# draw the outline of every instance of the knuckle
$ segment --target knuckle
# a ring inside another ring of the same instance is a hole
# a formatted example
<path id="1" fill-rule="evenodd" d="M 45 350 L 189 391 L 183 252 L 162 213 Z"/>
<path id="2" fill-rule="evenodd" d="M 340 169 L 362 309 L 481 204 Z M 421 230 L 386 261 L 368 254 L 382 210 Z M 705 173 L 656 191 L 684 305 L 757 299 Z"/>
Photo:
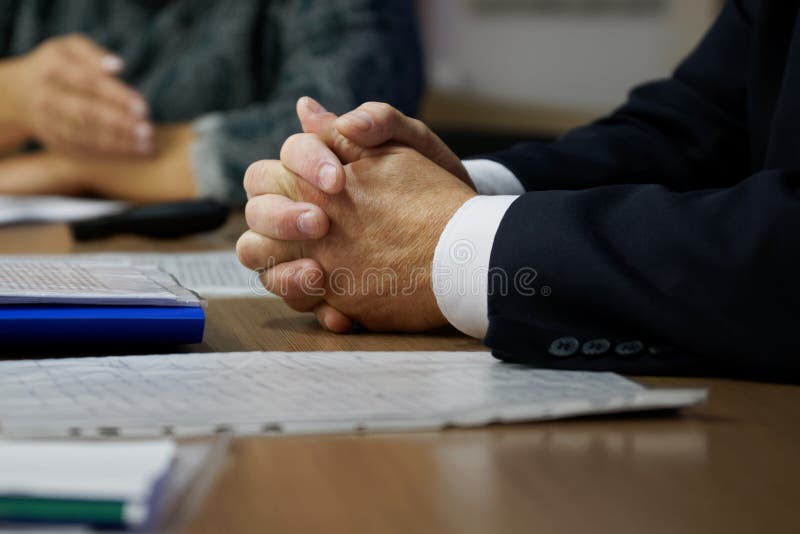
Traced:
<path id="1" fill-rule="evenodd" d="M 41 43 L 37 49 L 39 51 L 44 55 L 56 54 L 60 52 L 60 51 L 64 45 L 64 37 L 54 37 L 56 38 L 51 38 Z"/>
<path id="2" fill-rule="evenodd" d="M 301 133 L 295 133 L 287 138 L 281 148 L 280 158 L 282 162 L 286 162 L 290 159 L 292 152 L 298 144 L 302 144 L 309 134 Z"/>
<path id="3" fill-rule="evenodd" d="M 279 235 L 274 236 L 279 239 L 291 239 L 296 237 L 298 233 L 297 221 L 294 211 L 290 209 L 285 209 L 283 210 L 276 210 L 274 215 L 277 219 L 275 226 L 276 230 Z"/>
<path id="4" fill-rule="evenodd" d="M 245 219 L 249 228 L 254 229 L 258 224 L 259 219 L 260 215 L 260 208 L 256 200 L 257 199 L 251 199 L 246 203 L 245 208 Z"/>
<path id="5" fill-rule="evenodd" d="M 258 185 L 262 178 L 262 177 L 266 175 L 266 160 L 259 160 L 249 165 L 245 173 L 243 181 L 243 186 L 247 192 L 253 192 Z"/>
<path id="6" fill-rule="evenodd" d="M 430 131 L 426 124 L 419 120 L 414 118 L 408 118 L 409 124 L 413 130 L 421 133 L 428 134 L 430 133 Z"/>
<path id="7" fill-rule="evenodd" d="M 61 72 L 59 64 L 47 62 L 46 64 L 42 65 L 39 75 L 44 83 L 51 83 L 57 81 L 61 76 Z"/>
<path id="8" fill-rule="evenodd" d="M 338 154 L 350 154 L 359 149 L 358 145 L 357 145 L 352 141 L 348 138 L 340 134 L 334 136 L 333 145 L 334 152 Z"/>
<path id="9" fill-rule="evenodd" d="M 392 119 L 396 114 L 396 109 L 389 104 L 384 102 L 372 102 L 367 104 L 373 112 L 379 119 L 386 120 Z"/>
<path id="10" fill-rule="evenodd" d="M 72 44 L 84 44 L 88 42 L 88 39 L 83 35 L 79 33 L 69 33 L 64 38 L 65 42 Z"/>
<path id="11" fill-rule="evenodd" d="M 238 240 L 236 244 L 236 254 L 241 264 L 250 269 L 255 270 L 260 267 L 258 264 L 258 250 L 254 243 L 250 233 L 244 233 Z"/>

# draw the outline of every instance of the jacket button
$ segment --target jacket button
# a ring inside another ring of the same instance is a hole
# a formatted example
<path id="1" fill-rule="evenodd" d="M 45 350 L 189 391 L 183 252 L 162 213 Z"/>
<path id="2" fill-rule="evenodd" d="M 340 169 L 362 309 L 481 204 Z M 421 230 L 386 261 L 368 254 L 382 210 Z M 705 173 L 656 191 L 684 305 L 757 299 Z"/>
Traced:
<path id="1" fill-rule="evenodd" d="M 549 347 L 549 353 L 556 357 L 568 357 L 574 355 L 579 350 L 580 346 L 579 340 L 573 337 L 565 337 L 554 340 Z"/>
<path id="2" fill-rule="evenodd" d="M 657 357 L 662 356 L 668 356 L 675 352 L 676 350 L 673 346 L 653 346 L 648 349 L 649 354 Z"/>
<path id="3" fill-rule="evenodd" d="M 599 356 L 605 354 L 609 350 L 611 345 L 609 341 L 605 339 L 594 339 L 596 340 L 591 340 L 584 343 L 581 350 L 584 355 L 591 356 Z"/>
<path id="4" fill-rule="evenodd" d="M 633 356 L 641 352 L 644 348 L 643 343 L 639 341 L 629 341 L 618 344 L 615 348 L 615 352 L 620 356 L 626 357 Z"/>

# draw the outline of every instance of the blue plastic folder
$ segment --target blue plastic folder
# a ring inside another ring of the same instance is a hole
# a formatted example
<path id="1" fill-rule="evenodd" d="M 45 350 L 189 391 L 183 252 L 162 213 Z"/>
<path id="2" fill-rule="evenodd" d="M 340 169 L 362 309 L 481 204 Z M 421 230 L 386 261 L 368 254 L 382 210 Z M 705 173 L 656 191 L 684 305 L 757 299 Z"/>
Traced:
<path id="1" fill-rule="evenodd" d="M 202 306 L 94 306 L 2 305 L 0 309 L 0 337 L 4 344 L 98 344 L 188 344 L 202 342 L 205 318 Z"/>

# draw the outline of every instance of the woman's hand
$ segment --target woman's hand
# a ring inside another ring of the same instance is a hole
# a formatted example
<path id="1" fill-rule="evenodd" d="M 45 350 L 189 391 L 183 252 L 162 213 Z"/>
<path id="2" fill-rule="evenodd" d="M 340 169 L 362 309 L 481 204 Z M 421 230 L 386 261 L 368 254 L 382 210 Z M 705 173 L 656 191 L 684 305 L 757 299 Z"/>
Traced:
<path id="1" fill-rule="evenodd" d="M 47 150 L 0 158 L 0 195 L 90 195 L 144 203 L 182 200 L 192 198 L 197 195 L 189 150 L 195 135 L 188 124 L 158 125 L 154 137 L 157 150 L 152 158 L 86 157 Z"/>
<path id="2" fill-rule="evenodd" d="M 29 54 L 0 63 L 0 82 L 5 102 L 0 116 L 1 122 L 14 124 L 29 137 L 37 140 L 51 149 L 66 152 L 92 152 L 110 155 L 149 155 L 153 149 L 153 127 L 148 118 L 148 108 L 144 97 L 115 77 L 124 67 L 121 59 L 80 34 L 47 39 Z"/>

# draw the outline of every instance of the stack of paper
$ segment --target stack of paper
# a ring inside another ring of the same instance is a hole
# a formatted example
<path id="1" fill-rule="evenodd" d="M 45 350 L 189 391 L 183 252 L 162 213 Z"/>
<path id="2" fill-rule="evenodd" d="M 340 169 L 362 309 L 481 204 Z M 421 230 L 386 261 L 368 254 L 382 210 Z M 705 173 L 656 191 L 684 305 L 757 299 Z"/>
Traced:
<path id="1" fill-rule="evenodd" d="M 44 261 L 121 263 L 139 266 L 152 266 L 157 267 L 171 274 L 185 287 L 205 297 L 266 297 L 275 296 L 266 291 L 260 281 L 257 273 L 248 269 L 241 264 L 233 250 L 178 253 L 86 253 L 67 255 L 30 255 L 8 256 L 9 259 Z"/>
<path id="2" fill-rule="evenodd" d="M 95 218 L 119 213 L 129 208 L 129 203 L 118 201 L 55 196 L 16 196 L 0 195 L 0 225 L 6 225 L 33 222 L 68 222 Z"/>
<path id="3" fill-rule="evenodd" d="M 0 304 L 73 304 L 163 306 L 197 306 L 200 301 L 197 295 L 183 287 L 167 273 L 155 267 L 135 266 L 123 263 L 75 262 L 37 260 L 5 260 L 0 260 Z"/>
<path id="4" fill-rule="evenodd" d="M 137 528 L 147 525 L 156 512 L 157 495 L 173 464 L 176 448 L 171 440 L 136 442 L 0 442 L 0 521 L 10 521 L 60 523 L 75 523 L 117 527 L 123 526 Z"/>

